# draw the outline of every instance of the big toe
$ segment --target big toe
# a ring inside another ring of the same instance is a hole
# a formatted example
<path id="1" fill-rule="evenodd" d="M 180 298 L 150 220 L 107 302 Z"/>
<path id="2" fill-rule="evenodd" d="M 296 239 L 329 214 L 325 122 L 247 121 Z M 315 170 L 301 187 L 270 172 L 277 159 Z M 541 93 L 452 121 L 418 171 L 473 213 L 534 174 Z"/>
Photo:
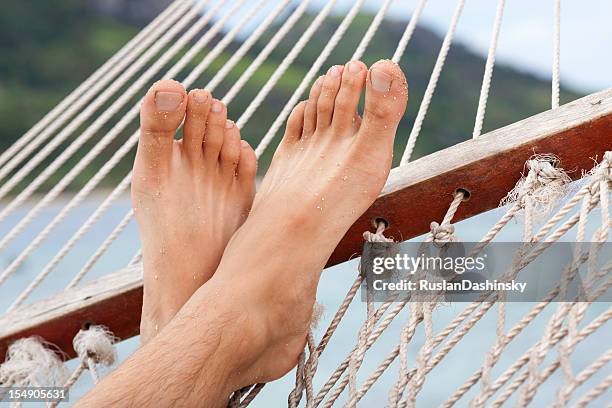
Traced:
<path id="1" fill-rule="evenodd" d="M 149 90 L 143 99 L 140 114 L 140 135 L 136 165 L 147 161 L 149 167 L 159 166 L 161 167 L 168 163 L 172 148 L 175 134 L 185 115 L 186 95 L 184 87 L 178 82 L 171 80 L 163 80 L 155 83 Z"/>
<path id="2" fill-rule="evenodd" d="M 398 65 L 387 59 L 376 63 L 369 69 L 366 85 L 366 94 L 363 120 L 359 132 L 359 139 L 366 143 L 387 143 L 391 147 L 399 123 L 405 111 L 408 99 L 408 90 L 406 78 Z"/>

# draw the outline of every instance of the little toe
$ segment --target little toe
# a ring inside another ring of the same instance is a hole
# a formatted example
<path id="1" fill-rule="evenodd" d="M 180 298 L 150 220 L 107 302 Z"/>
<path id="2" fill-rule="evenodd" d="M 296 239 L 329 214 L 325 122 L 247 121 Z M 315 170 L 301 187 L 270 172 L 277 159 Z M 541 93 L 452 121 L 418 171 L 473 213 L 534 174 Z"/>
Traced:
<path id="1" fill-rule="evenodd" d="M 204 152 L 204 158 L 205 162 L 216 166 L 223 143 L 227 116 L 227 108 L 222 102 L 216 99 L 213 99 L 209 113 L 204 138 L 203 148 Z"/>
<path id="2" fill-rule="evenodd" d="M 179 82 L 171 80 L 163 80 L 155 83 L 149 90 L 143 99 L 140 112 L 140 136 L 137 157 L 135 165 L 136 167 L 147 162 L 146 167 L 164 167 L 169 163 L 174 140 L 174 136 L 185 115 L 186 99 L 185 90 Z"/>
<path id="3" fill-rule="evenodd" d="M 340 87 L 343 68 L 343 66 L 336 65 L 331 67 L 328 71 L 323 81 L 321 92 L 318 98 L 317 107 L 317 129 L 323 130 L 329 127 L 331 123 L 334 107 L 335 100 Z"/>
<path id="4" fill-rule="evenodd" d="M 240 156 L 241 147 L 240 138 L 240 132 L 234 122 L 230 120 L 226 120 L 223 143 L 219 156 L 219 161 L 222 172 L 232 177 L 236 174 L 237 167 Z"/>
<path id="5" fill-rule="evenodd" d="M 303 122 L 303 136 L 308 137 L 312 135 L 316 129 L 317 117 L 317 105 L 318 99 L 321 93 L 322 86 L 325 76 L 320 76 L 314 83 L 310 91 L 309 98 L 307 104 L 305 108 Z"/>
<path id="6" fill-rule="evenodd" d="M 352 134 L 353 127 L 362 90 L 365 83 L 367 72 L 367 67 L 362 61 L 350 61 L 343 70 L 342 76 L 341 85 L 335 100 L 332 123 L 335 133 L 341 135 Z"/>
<path id="7" fill-rule="evenodd" d="M 192 160 L 198 161 L 203 159 L 202 145 L 206 128 L 206 123 L 210 109 L 211 101 L 212 98 L 209 91 L 200 89 L 195 89 L 189 92 L 187 100 L 187 106 L 185 120 L 183 127 L 183 148 L 186 155 Z"/>
<path id="8" fill-rule="evenodd" d="M 391 61 L 385 60 L 376 63 L 370 68 L 366 85 L 366 93 L 364 115 L 360 128 L 358 137 L 363 139 L 367 144 L 385 141 L 392 144 L 398 125 L 405 111 L 408 98 L 408 91 L 406 79 L 399 66 Z"/>

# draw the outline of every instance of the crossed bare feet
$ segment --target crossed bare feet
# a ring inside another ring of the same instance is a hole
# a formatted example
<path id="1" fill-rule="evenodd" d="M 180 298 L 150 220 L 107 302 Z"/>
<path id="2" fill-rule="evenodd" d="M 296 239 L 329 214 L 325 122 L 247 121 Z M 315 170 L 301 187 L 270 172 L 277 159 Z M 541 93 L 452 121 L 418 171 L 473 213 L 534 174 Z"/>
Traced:
<path id="1" fill-rule="evenodd" d="M 330 254 L 351 225 L 372 203 L 381 191 L 390 170 L 394 137 L 408 99 L 406 81 L 399 67 L 390 61 L 379 61 L 369 69 L 358 60 L 343 66 L 334 66 L 313 85 L 308 101 L 297 105 L 289 118 L 284 138 L 255 198 L 247 219 L 253 193 L 255 162 L 253 151 L 246 145 L 240 146 L 238 130 L 229 122 L 226 128 L 226 109 L 205 91 L 192 91 L 187 97 L 179 83 L 164 81 L 156 84 L 146 96 L 141 115 L 142 133 L 134 173 L 133 198 L 142 237 L 145 272 L 142 333 L 148 340 L 180 310 L 167 329 L 179 332 L 197 320 L 195 316 L 210 312 L 227 332 L 214 341 L 232 343 L 224 348 L 231 351 L 223 368 L 228 374 L 227 386 L 230 391 L 249 384 L 277 379 L 294 367 L 304 345 L 311 318 L 319 276 Z M 360 96 L 365 85 L 366 93 L 363 120 L 357 113 Z M 184 138 L 179 142 L 172 138 L 185 115 Z"/>

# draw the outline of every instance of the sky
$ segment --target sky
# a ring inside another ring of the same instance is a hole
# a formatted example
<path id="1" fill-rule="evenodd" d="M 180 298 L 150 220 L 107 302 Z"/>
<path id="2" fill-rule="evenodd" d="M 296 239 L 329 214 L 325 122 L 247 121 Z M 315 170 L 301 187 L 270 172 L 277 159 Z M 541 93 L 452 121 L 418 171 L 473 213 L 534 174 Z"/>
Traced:
<path id="1" fill-rule="evenodd" d="M 593 92 L 612 87 L 612 0 L 561 0 L 561 85 L 583 92 Z M 553 40 L 553 10 L 554 0 L 506 0 L 496 58 L 498 62 L 535 74 L 542 78 L 549 79 L 551 75 Z M 489 46 L 498 0 L 466 0 L 456 33 L 455 39 L 479 54 L 486 55 Z M 458 0 L 428 0 L 419 24 L 434 30 L 441 36 L 445 34 Z M 408 20 L 419 0 L 394 0 L 386 16 L 397 20 Z M 355 1 L 338 0 L 333 13 L 345 14 Z M 364 9 L 374 12 L 380 7 L 382 0 L 365 0 Z M 312 0 L 311 10 L 319 10 L 328 0 Z M 275 0 L 265 7 L 270 10 L 279 2 Z"/>

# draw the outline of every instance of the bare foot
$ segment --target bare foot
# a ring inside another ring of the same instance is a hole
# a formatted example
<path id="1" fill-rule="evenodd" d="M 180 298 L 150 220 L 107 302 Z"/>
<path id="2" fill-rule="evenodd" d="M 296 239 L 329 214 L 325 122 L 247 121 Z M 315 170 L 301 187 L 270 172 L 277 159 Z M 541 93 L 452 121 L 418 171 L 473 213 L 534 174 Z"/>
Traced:
<path id="1" fill-rule="evenodd" d="M 254 152 L 247 143 L 241 141 L 239 131 L 233 122 L 226 119 L 226 107 L 204 90 L 193 90 L 187 95 L 182 85 L 175 81 L 163 80 L 153 85 L 145 97 L 141 109 L 141 133 L 134 168 L 132 184 L 132 200 L 143 244 L 144 274 L 144 295 L 141 328 L 141 340 L 145 343 L 161 330 L 198 288 L 211 277 L 217 267 L 225 246 L 232 235 L 245 220 L 252 204 L 255 186 L 256 160 Z M 177 130 L 184 119 L 182 140 L 174 140 Z"/>
<path id="2" fill-rule="evenodd" d="M 185 316 L 198 304 L 212 294 L 226 292 L 224 309 L 243 317 L 245 346 L 234 356 L 239 362 L 237 386 L 279 378 L 294 367 L 305 343 L 320 274 L 333 250 L 351 225 L 376 199 L 387 178 L 392 160 L 393 140 L 408 99 L 406 80 L 398 66 L 390 61 L 379 61 L 368 70 L 362 62 L 354 61 L 344 66 L 334 66 L 313 85 L 308 101 L 298 104 L 289 118 L 284 138 L 256 196 L 250 216 L 229 242 L 217 271 L 212 279 L 198 291 L 186 308 Z M 356 114 L 364 83 L 366 87 L 365 110 L 363 120 Z"/>

